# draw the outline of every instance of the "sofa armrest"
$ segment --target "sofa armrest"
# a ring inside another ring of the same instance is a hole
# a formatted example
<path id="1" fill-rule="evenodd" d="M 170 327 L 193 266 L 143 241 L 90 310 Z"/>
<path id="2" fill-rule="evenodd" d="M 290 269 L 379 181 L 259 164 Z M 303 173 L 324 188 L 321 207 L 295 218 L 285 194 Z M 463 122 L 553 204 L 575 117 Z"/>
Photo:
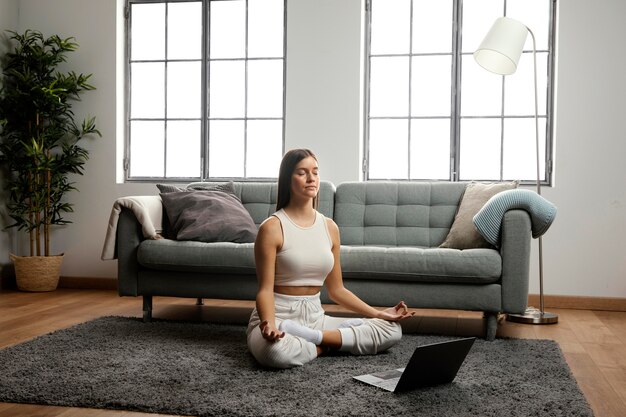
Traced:
<path id="1" fill-rule="evenodd" d="M 137 253 L 140 243 L 145 239 L 142 232 L 142 226 L 132 210 L 126 208 L 122 208 L 120 213 L 117 227 L 116 244 L 116 249 L 118 261 L 118 289 L 119 295 L 138 296 L 138 276 L 139 266 L 137 258 Z"/>
<path id="2" fill-rule="evenodd" d="M 529 274 L 531 230 L 531 219 L 528 211 L 517 209 L 506 211 L 502 223 L 502 231 L 500 252 L 502 259 L 502 308 L 505 313 L 524 313 L 528 300 Z"/>

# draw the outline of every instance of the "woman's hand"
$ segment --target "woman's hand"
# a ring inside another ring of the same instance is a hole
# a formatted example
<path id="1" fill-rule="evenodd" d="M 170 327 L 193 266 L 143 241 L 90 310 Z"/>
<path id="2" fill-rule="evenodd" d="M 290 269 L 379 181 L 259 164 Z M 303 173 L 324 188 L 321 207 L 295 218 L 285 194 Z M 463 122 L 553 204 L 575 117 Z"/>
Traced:
<path id="1" fill-rule="evenodd" d="M 383 310 L 379 311 L 378 318 L 384 319 L 390 321 L 399 321 L 412 316 L 416 313 L 414 312 L 409 312 L 407 306 L 404 301 L 400 301 L 396 306 Z"/>
<path id="2" fill-rule="evenodd" d="M 277 341 L 285 336 L 285 332 L 281 332 L 277 330 L 274 324 L 270 325 L 268 321 L 267 320 L 260 322 L 259 326 L 261 331 L 262 336 L 267 340 L 273 342 Z"/>

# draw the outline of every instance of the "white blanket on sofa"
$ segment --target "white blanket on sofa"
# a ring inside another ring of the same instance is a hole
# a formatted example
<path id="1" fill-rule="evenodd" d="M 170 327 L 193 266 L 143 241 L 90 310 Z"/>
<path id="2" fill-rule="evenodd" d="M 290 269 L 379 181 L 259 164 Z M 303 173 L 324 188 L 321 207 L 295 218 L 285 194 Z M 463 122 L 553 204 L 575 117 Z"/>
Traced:
<path id="1" fill-rule="evenodd" d="M 112 260 L 117 258 L 116 245 L 117 225 L 122 208 L 126 208 L 132 210 L 137 219 L 141 224 L 143 236 L 148 239 L 159 239 L 163 237 L 158 233 L 162 232 L 162 226 L 163 210 L 160 196 L 129 196 L 119 198 L 114 202 L 110 216 L 101 257 L 102 260 Z"/>

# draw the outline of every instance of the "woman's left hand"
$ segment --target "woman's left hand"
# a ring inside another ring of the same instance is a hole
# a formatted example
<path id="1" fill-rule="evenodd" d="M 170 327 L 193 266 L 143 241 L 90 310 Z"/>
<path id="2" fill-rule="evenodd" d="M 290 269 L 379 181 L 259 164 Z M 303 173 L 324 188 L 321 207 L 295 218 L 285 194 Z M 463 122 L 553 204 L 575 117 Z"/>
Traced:
<path id="1" fill-rule="evenodd" d="M 383 310 L 379 311 L 378 318 L 384 319 L 390 321 L 397 321 L 405 319 L 405 318 L 413 316 L 416 312 L 409 312 L 408 308 L 404 301 L 400 301 L 396 306 Z"/>

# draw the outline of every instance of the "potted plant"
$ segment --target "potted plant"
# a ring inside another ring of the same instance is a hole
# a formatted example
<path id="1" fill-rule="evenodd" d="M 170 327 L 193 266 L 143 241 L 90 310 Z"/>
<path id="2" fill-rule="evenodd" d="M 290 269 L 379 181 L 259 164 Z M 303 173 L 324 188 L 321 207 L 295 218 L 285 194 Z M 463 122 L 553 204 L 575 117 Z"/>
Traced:
<path id="1" fill-rule="evenodd" d="M 71 175 L 82 175 L 89 152 L 78 143 L 86 137 L 101 134 L 96 128 L 94 117 L 88 117 L 77 124 L 72 108 L 72 102 L 79 100 L 82 92 L 95 89 L 88 81 L 92 74 L 86 75 L 59 71 L 58 67 L 66 61 L 66 55 L 79 47 L 73 38 L 63 39 L 56 35 L 46 38 L 38 31 L 27 30 L 22 34 L 10 31 L 14 49 L 5 55 L 2 64 L 3 77 L 0 82 L 0 163 L 9 197 L 6 206 L 12 222 L 9 226 L 28 232 L 30 237 L 30 256 L 22 257 L 11 255 L 15 265 L 18 289 L 30 291 L 49 291 L 57 288 L 63 254 L 50 256 L 50 226 L 72 223 L 63 217 L 64 213 L 72 212 L 72 205 L 65 200 L 66 193 L 75 189 L 71 180 Z"/>

